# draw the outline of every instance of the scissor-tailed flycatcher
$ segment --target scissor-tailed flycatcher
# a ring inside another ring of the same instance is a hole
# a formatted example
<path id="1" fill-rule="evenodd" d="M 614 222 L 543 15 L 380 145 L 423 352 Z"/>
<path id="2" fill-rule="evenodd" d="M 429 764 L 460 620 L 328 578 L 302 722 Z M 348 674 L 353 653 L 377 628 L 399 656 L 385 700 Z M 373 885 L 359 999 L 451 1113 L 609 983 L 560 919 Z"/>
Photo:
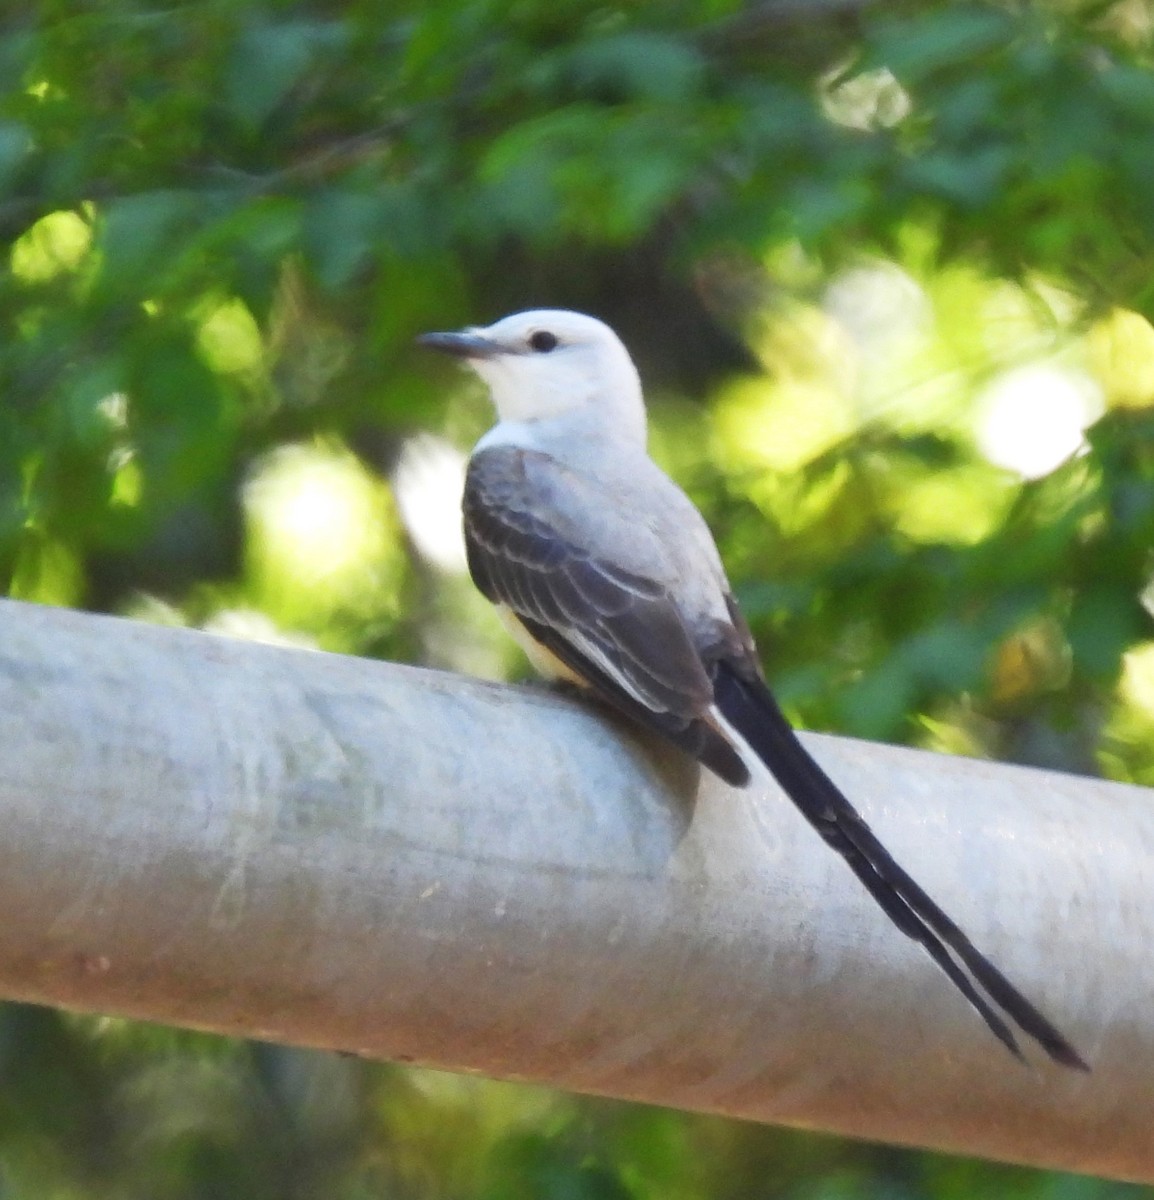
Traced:
<path id="1" fill-rule="evenodd" d="M 746 786 L 758 771 L 767 768 L 812 826 L 844 859 L 895 925 L 922 945 L 1012 1054 L 1023 1057 L 1007 1017 L 1059 1063 L 1086 1070 L 1084 1061 L 1057 1029 L 1007 980 L 892 857 L 844 795 L 803 747 L 766 686 L 750 631 L 734 600 L 712 537 L 698 509 L 646 454 L 646 414 L 636 368 L 614 332 L 594 318 L 568 311 L 544 310 L 514 314 L 486 328 L 424 335 L 421 343 L 463 358 L 490 387 L 499 421 L 477 444 L 469 464 L 463 501 L 469 567 L 477 587 L 495 605 L 539 671 L 588 687 L 636 721 L 661 734 L 734 786 Z"/>

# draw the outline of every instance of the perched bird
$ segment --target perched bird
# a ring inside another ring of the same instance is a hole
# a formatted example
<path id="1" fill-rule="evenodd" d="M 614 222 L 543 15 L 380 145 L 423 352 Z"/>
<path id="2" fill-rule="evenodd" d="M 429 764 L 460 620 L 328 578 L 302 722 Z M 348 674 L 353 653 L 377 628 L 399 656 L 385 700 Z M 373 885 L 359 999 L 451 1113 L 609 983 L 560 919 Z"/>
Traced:
<path id="1" fill-rule="evenodd" d="M 423 335 L 420 343 L 463 359 L 490 387 L 499 422 L 479 440 L 469 462 L 463 504 L 468 561 L 472 577 L 542 673 L 580 684 L 694 757 L 732 786 L 743 787 L 766 768 L 809 822 L 844 859 L 896 927 L 921 944 L 1011 1053 L 1023 1057 L 1011 1023 L 1036 1040 L 1052 1059 L 1070 1067 L 1088 1069 L 1072 1045 L 1004 976 L 893 858 L 845 796 L 801 744 L 765 682 L 750 630 L 737 606 L 711 534 L 698 509 L 647 454 L 646 416 L 639 377 L 626 349 L 611 329 L 592 317 L 561 309 L 519 312 L 484 328 Z"/>

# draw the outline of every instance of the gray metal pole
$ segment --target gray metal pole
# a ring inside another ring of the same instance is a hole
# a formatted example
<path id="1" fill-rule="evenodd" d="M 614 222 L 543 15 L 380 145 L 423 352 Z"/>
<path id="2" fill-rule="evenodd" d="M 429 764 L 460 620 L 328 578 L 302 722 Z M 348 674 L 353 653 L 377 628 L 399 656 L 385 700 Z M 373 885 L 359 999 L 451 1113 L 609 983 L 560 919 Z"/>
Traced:
<path id="1" fill-rule="evenodd" d="M 1068 1034 L 1094 1067 L 1091 1076 L 1011 1059 L 920 950 L 890 927 L 845 868 L 778 794 L 735 793 L 604 715 L 558 696 L 398 666 L 255 645 L 75 613 L 0 602 L 0 995 L 549 1084 L 557 1087 L 1136 1180 L 1154 1181 L 1154 805 L 1144 789 L 838 739 L 806 739 L 905 865 L 1006 972 Z"/>

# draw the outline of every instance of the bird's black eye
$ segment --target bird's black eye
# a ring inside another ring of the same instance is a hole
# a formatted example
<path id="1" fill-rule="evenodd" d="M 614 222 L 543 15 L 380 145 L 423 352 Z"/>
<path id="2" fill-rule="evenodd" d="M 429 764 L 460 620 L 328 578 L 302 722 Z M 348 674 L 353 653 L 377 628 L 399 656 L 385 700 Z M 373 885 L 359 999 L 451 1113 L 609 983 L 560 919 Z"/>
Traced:
<path id="1" fill-rule="evenodd" d="M 529 346 L 536 352 L 547 353 L 555 349 L 559 343 L 556 335 L 546 330 L 540 330 L 533 333 L 528 340 Z"/>

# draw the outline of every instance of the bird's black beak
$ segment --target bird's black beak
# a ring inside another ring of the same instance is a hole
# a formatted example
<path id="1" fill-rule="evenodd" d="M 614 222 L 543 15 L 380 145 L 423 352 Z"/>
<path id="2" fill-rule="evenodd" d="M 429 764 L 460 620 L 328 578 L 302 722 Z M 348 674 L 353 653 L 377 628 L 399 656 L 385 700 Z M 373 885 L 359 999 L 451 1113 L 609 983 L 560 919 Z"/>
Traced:
<path id="1" fill-rule="evenodd" d="M 421 335 L 416 338 L 418 344 L 458 357 L 467 359 L 490 358 L 501 352 L 501 347 L 496 343 L 475 333 L 466 332 L 434 332 Z"/>

